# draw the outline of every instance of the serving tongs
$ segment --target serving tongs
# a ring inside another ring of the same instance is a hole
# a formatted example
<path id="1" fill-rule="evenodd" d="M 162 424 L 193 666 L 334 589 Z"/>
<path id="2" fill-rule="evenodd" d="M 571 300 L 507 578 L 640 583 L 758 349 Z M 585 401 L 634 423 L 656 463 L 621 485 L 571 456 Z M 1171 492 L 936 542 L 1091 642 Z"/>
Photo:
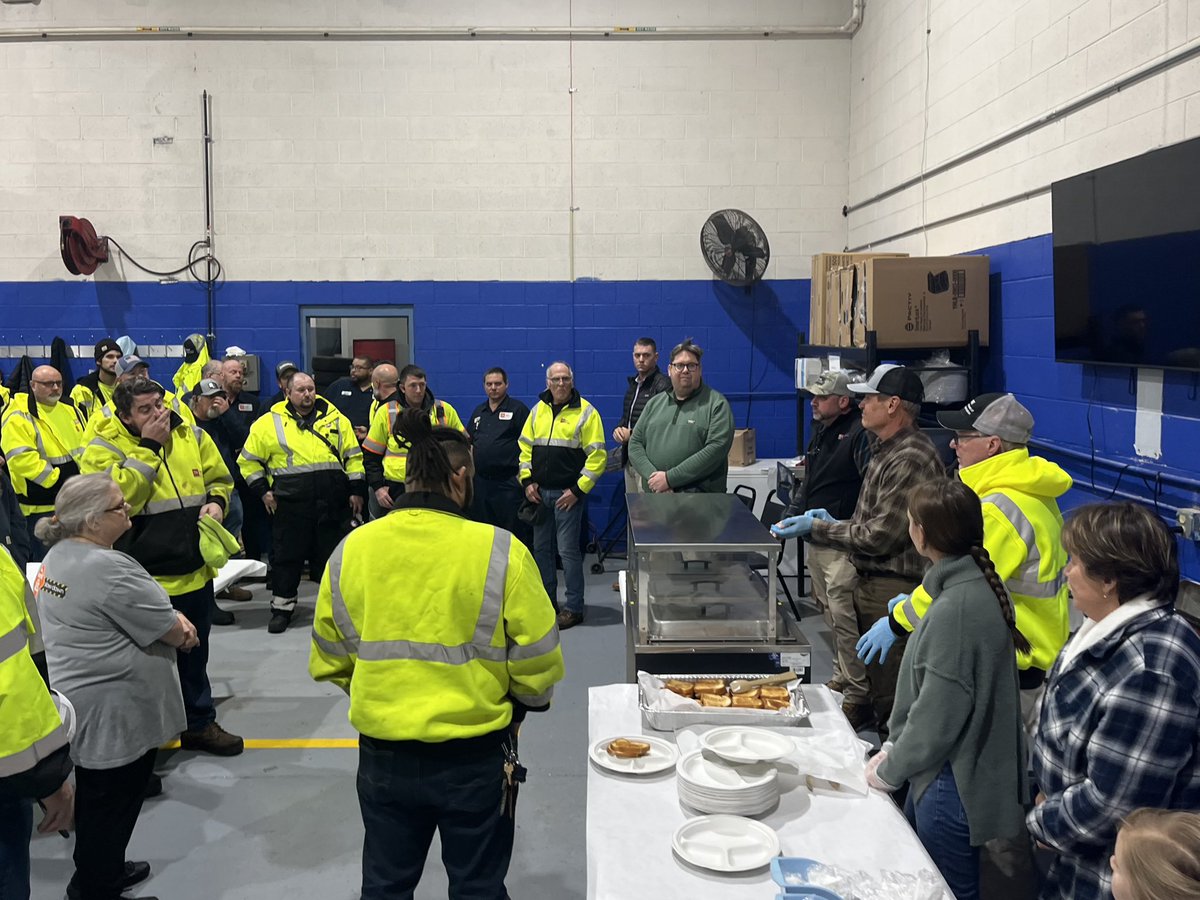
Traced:
<path id="1" fill-rule="evenodd" d="M 736 679 L 729 682 L 728 689 L 731 694 L 740 694 L 747 693 L 760 687 L 785 683 L 794 680 L 798 677 L 794 671 L 790 669 L 784 672 L 774 675 L 751 679 Z"/>

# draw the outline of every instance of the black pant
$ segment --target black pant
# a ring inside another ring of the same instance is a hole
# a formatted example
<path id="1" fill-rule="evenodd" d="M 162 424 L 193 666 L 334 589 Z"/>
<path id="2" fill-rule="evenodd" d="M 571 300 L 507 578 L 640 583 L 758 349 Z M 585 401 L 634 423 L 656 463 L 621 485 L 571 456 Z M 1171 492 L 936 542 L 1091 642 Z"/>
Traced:
<path id="1" fill-rule="evenodd" d="M 112 769 L 93 769 L 75 766 L 76 789 L 75 806 L 76 833 L 74 853 L 75 873 L 71 882 L 79 891 L 81 900 L 119 900 L 122 896 L 120 884 L 124 874 L 125 853 L 143 803 L 143 795 L 152 772 L 156 752 L 153 748 L 131 763 Z"/>
<path id="2" fill-rule="evenodd" d="M 272 531 L 271 518 L 264 506 L 262 500 L 254 491 L 242 484 L 237 488 L 243 507 L 242 539 L 245 546 L 246 557 L 250 559 L 261 559 L 265 555 L 270 560 L 272 552 Z"/>
<path id="3" fill-rule="evenodd" d="M 308 559 L 311 580 L 319 582 L 330 555 L 350 529 L 351 512 L 347 502 L 344 508 L 334 509 L 307 504 L 280 503 L 273 517 L 273 553 L 272 592 L 275 597 L 292 599 L 297 595 L 304 563 Z"/>
<path id="4" fill-rule="evenodd" d="M 503 754 L 498 745 L 462 753 L 452 752 L 444 745 L 420 745 L 416 742 L 380 741 L 361 735 L 357 785 L 364 828 L 362 900 L 411 900 L 419 881 L 435 828 L 439 832 L 451 900 L 506 900 L 504 881 L 511 859 L 514 821 L 502 813 Z"/>
<path id="5" fill-rule="evenodd" d="M 216 719 L 207 667 L 212 615 L 212 610 L 215 605 L 212 581 L 207 581 L 202 588 L 183 594 L 170 596 L 173 607 L 187 617 L 196 628 L 199 644 L 188 652 L 177 652 L 177 664 L 189 731 L 198 731 Z"/>
<path id="6" fill-rule="evenodd" d="M 474 496 L 470 511 L 470 517 L 476 521 L 500 527 L 512 533 L 528 547 L 532 549 L 532 529 L 518 519 L 517 513 L 524 499 L 524 493 L 515 476 L 502 480 L 496 480 L 477 475 L 473 479 Z"/>

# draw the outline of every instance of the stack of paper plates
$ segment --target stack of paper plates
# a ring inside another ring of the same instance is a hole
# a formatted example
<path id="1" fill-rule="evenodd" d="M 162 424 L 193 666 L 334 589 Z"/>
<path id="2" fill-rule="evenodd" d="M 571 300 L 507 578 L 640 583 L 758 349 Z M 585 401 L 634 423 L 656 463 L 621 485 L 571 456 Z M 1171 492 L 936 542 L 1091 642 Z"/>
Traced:
<path id="1" fill-rule="evenodd" d="M 697 751 L 683 757 L 677 765 L 677 786 L 680 799 L 686 806 L 702 812 L 738 815 L 757 815 L 770 809 L 778 803 L 779 791 L 775 767 L 761 763 L 751 764 L 734 763 L 703 751 Z"/>

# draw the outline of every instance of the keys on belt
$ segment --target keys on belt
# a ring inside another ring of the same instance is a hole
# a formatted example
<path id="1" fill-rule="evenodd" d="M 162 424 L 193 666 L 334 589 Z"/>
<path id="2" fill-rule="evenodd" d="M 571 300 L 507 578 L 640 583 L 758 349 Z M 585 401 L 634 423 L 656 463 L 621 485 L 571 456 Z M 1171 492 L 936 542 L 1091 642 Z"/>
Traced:
<path id="1" fill-rule="evenodd" d="M 515 734 L 507 738 L 502 745 L 504 756 L 504 762 L 503 766 L 504 780 L 502 796 L 502 804 L 503 814 L 509 818 L 515 820 L 515 811 L 520 785 L 526 781 L 527 769 L 520 763 L 517 753 L 517 740 Z"/>

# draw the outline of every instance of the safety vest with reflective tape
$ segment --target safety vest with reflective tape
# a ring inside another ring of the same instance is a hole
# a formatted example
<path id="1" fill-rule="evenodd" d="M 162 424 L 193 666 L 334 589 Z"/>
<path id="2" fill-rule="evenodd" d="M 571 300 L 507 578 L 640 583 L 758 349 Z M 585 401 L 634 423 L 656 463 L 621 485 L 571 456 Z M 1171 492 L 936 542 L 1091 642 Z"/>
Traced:
<path id="1" fill-rule="evenodd" d="M 134 557 L 171 596 L 200 589 L 215 574 L 199 554 L 199 508 L 211 499 L 227 509 L 233 486 L 232 477 L 215 443 L 202 429 L 172 413 L 169 444 L 156 450 L 142 445 L 140 437 L 130 432 L 118 417 L 94 417 L 89 428 L 94 427 L 94 436 L 85 449 L 80 466 L 82 473 L 109 472 L 131 507 L 132 528 L 114 546 Z"/>
<path id="2" fill-rule="evenodd" d="M 571 489 L 580 496 L 591 491 L 605 471 L 607 456 L 604 428 L 599 412 L 574 390 L 564 406 L 555 415 L 551 394 L 548 389 L 542 393 L 527 419 L 520 436 L 519 477 L 522 484 L 532 481 L 543 487 L 555 489 Z"/>
<path id="3" fill-rule="evenodd" d="M 480 736 L 506 728 L 512 719 L 511 696 L 529 708 L 546 708 L 564 669 L 554 611 L 530 552 L 506 530 L 468 520 L 443 496 L 412 491 L 402 496 L 388 516 L 353 530 L 333 552 L 321 582 L 314 617 L 309 669 L 314 680 L 335 682 L 350 694 L 350 721 L 360 733 L 379 739 L 436 742 Z M 380 547 L 404 547 L 404 565 L 379 565 Z"/>
<path id="4" fill-rule="evenodd" d="M 86 376 L 72 388 L 70 395 L 71 400 L 83 415 L 86 422 L 105 405 L 111 403 L 113 387 L 105 384 L 96 377 L 93 385 L 91 376 Z"/>
<path id="5" fill-rule="evenodd" d="M 405 407 L 402 393 L 397 395 L 375 408 L 371 415 L 370 428 L 362 446 L 364 452 L 383 457 L 382 469 L 385 480 L 396 483 L 405 483 L 408 446 L 401 443 L 396 433 L 396 420 Z M 427 404 L 431 425 L 452 427 L 465 434 L 466 430 L 456 410 L 449 403 L 439 400 L 433 400 Z"/>
<path id="6" fill-rule="evenodd" d="M 0 442 L 22 511 L 25 515 L 53 511 L 55 497 L 64 477 L 75 474 L 83 448 L 86 420 L 70 401 L 60 401 L 52 406 L 37 403 L 30 394 L 19 394 L 13 397 L 4 414 Z"/>
<path id="7" fill-rule="evenodd" d="M 311 428 L 303 427 L 287 400 L 274 404 L 268 413 L 260 417 L 252 424 L 245 444 L 238 458 L 238 467 L 247 484 L 253 488 L 265 479 L 278 496 L 281 482 L 297 476 L 311 476 L 323 473 L 334 476 L 344 475 L 351 483 L 362 483 L 365 479 L 361 451 L 349 419 L 324 398 L 317 397 L 315 408 L 316 415 Z"/>
<path id="8" fill-rule="evenodd" d="M 981 497 L 984 529 L 983 543 L 1013 601 L 1017 628 L 1031 644 L 1031 654 L 1017 653 L 1018 668 L 1048 671 L 1065 643 L 1070 632 L 1068 586 L 1063 572 L 1068 558 L 1060 540 L 1063 519 L 1056 500 L 1071 487 L 1071 477 L 1056 464 L 1030 455 L 1025 448 L 1002 453 L 960 470 L 960 479 Z M 910 632 L 932 601 L 922 585 L 907 600 L 893 608 L 892 619 Z"/>
<path id="9" fill-rule="evenodd" d="M 67 743 L 67 733 L 45 683 L 32 660 L 28 643 L 33 628 L 25 602 L 27 583 L 24 575 L 6 551 L 0 549 L 0 779 L 25 772 Z"/>

